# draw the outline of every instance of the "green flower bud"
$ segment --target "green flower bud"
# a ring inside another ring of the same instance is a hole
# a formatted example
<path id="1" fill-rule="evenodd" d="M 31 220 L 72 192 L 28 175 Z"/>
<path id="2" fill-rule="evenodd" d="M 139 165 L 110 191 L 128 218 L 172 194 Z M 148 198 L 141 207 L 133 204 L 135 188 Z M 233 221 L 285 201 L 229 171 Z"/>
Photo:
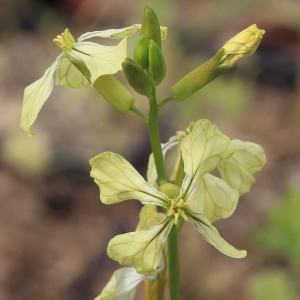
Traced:
<path id="1" fill-rule="evenodd" d="M 151 39 L 156 42 L 159 47 L 161 48 L 161 29 L 156 15 L 150 6 L 145 6 L 144 12 L 144 16 L 142 21 L 141 34 L 145 36 L 149 42 Z"/>
<path id="2" fill-rule="evenodd" d="M 235 63 L 248 56 L 253 54 L 256 50 L 262 38 L 265 31 L 257 28 L 255 24 L 250 26 L 226 42 L 222 48 L 218 51 L 216 55 L 178 81 L 172 88 L 172 96 L 174 100 L 179 102 L 184 100 L 196 92 L 201 88 L 213 80 L 223 72 L 233 67 Z"/>
<path id="3" fill-rule="evenodd" d="M 149 43 L 146 37 L 145 36 L 141 36 L 137 41 L 134 48 L 134 58 L 137 63 L 139 63 L 144 70 L 148 67 L 149 59 Z"/>
<path id="4" fill-rule="evenodd" d="M 124 85 L 116 78 L 112 75 L 102 75 L 96 79 L 93 85 L 100 94 L 110 103 L 121 112 L 128 112 L 135 101 L 134 97 Z"/>
<path id="5" fill-rule="evenodd" d="M 152 90 L 152 84 L 150 79 L 140 65 L 135 61 L 129 58 L 126 58 L 124 62 L 122 63 L 122 67 L 125 75 L 129 83 L 135 90 L 139 94 L 147 96 L 151 94 Z"/>
<path id="6" fill-rule="evenodd" d="M 164 57 L 160 47 L 152 40 L 150 40 L 149 45 L 149 65 L 147 69 L 147 74 L 151 77 L 154 82 L 156 86 L 160 84 L 165 77 L 166 75 L 166 66 Z"/>

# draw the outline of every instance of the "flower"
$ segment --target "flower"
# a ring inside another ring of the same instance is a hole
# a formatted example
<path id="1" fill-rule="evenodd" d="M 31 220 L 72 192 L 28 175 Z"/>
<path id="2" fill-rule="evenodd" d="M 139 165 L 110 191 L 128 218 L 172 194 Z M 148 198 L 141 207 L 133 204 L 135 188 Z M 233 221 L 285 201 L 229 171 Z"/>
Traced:
<path id="1" fill-rule="evenodd" d="M 160 261 L 165 242 L 173 225 L 183 220 L 191 222 L 199 232 L 203 234 L 204 239 L 225 255 L 235 258 L 241 258 L 246 256 L 246 251 L 236 249 L 223 239 L 211 222 L 218 219 L 229 217 L 235 209 L 238 201 L 239 192 L 230 186 L 226 181 L 208 173 L 218 167 L 221 162 L 229 159 L 234 153 L 234 145 L 216 126 L 207 120 L 198 120 L 192 127 L 190 131 L 180 142 L 181 157 L 184 165 L 184 178 L 180 187 L 170 183 L 163 184 L 158 189 L 145 181 L 129 162 L 119 155 L 111 152 L 103 152 L 89 161 L 92 167 L 91 175 L 100 189 L 100 200 L 106 204 L 114 204 L 129 199 L 137 199 L 143 204 L 154 204 L 163 208 L 166 216 L 159 222 L 148 229 L 119 235 L 113 238 L 108 244 L 108 256 L 122 264 L 127 264 L 133 266 L 139 274 L 154 275 Z"/>
<path id="2" fill-rule="evenodd" d="M 133 300 L 137 286 L 143 279 L 150 287 L 158 289 L 165 286 L 161 284 L 165 279 L 165 269 L 164 256 L 160 264 L 159 268 L 154 276 L 149 276 L 142 274 L 138 274 L 133 267 L 121 268 L 114 272 L 114 273 L 109 281 L 102 291 L 100 295 L 95 298 L 95 300 L 116 300 L 114 299 L 122 300 L 124 299 L 129 300 Z M 136 231 L 148 229 L 162 219 L 163 215 L 162 213 L 158 213 L 154 205 L 145 205 L 142 209 L 140 215 L 140 221 Z"/>
<path id="3" fill-rule="evenodd" d="M 111 29 L 102 31 L 88 32 L 80 36 L 76 42 L 67 28 L 64 33 L 55 37 L 54 41 L 63 51 L 46 71 L 42 77 L 25 88 L 23 102 L 21 121 L 20 126 L 33 137 L 32 126 L 36 119 L 40 110 L 50 95 L 52 91 L 54 83 L 54 73 L 56 72 L 55 84 L 64 85 L 74 88 L 79 88 L 87 86 L 91 83 L 93 85 L 97 78 L 103 75 L 114 74 L 122 69 L 122 63 L 127 56 L 127 36 L 131 35 L 141 28 L 141 24 L 135 24 L 131 26 L 119 29 Z M 118 45 L 114 46 L 106 46 L 84 40 L 96 37 L 105 38 L 122 39 Z M 162 34 L 162 38 L 166 38 L 167 27 L 161 27 Z"/>

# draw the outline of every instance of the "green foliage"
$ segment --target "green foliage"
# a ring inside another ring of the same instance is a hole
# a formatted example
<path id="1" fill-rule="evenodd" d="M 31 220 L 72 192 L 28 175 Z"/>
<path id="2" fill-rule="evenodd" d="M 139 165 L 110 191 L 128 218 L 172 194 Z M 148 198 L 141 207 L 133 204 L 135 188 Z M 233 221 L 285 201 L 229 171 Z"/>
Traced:
<path id="1" fill-rule="evenodd" d="M 255 239 L 264 245 L 291 261 L 299 264 L 300 258 L 300 220 L 299 216 L 300 210 L 300 193 L 298 190 L 290 188 L 286 192 L 282 200 L 270 210 L 268 218 L 269 220 L 269 226 L 265 229 L 257 229 L 254 234 Z"/>

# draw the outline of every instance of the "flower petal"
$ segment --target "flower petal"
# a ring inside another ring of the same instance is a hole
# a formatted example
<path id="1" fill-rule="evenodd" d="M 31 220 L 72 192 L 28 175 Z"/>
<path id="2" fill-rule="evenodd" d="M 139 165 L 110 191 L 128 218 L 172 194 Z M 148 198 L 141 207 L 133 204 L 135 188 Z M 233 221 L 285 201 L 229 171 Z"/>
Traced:
<path id="1" fill-rule="evenodd" d="M 21 119 L 20 126 L 23 130 L 27 131 L 30 136 L 33 136 L 32 126 L 36 119 L 41 109 L 45 102 L 48 98 L 53 88 L 54 82 L 54 74 L 61 58 L 63 54 L 60 54 L 49 68 L 45 72 L 43 76 L 25 88 L 23 102 Z"/>
<path id="2" fill-rule="evenodd" d="M 167 217 L 155 226 L 145 231 L 130 232 L 130 233 L 119 235 L 110 240 L 107 250 L 108 254 L 112 259 L 117 261 L 121 264 L 127 264 L 133 266 L 136 270 L 139 273 L 147 275 L 155 275 L 160 261 L 165 241 L 173 225 L 174 218 Z"/>
<path id="3" fill-rule="evenodd" d="M 67 86 L 73 88 L 81 88 L 90 85 L 89 81 L 86 78 L 70 61 L 67 57 L 62 57 L 57 68 L 56 77 L 56 82 L 55 80 L 56 85 L 62 85 Z"/>
<path id="4" fill-rule="evenodd" d="M 91 177 L 93 177 L 95 182 L 100 187 L 100 198 L 103 203 L 108 204 L 113 204 L 129 199 L 135 199 L 144 204 L 155 204 L 161 206 L 168 206 L 170 200 L 162 193 L 158 191 L 144 180 L 142 176 L 135 170 L 131 164 L 120 155 L 110 152 L 104 152 L 90 160 L 90 165 L 92 166 Z"/>
<path id="5" fill-rule="evenodd" d="M 251 185 L 256 181 L 252 175 L 256 172 L 260 171 L 266 162 L 266 157 L 264 151 L 261 146 L 257 144 L 249 142 L 245 142 L 238 140 L 232 140 L 234 147 L 234 153 L 229 159 L 221 161 L 218 167 L 221 176 L 230 186 L 238 191 L 240 195 L 247 193 L 250 189 Z"/>
<path id="6" fill-rule="evenodd" d="M 184 163 L 185 176 L 182 187 L 182 196 L 184 199 L 188 199 L 190 193 L 192 193 L 194 188 L 202 175 L 209 172 L 215 168 L 216 168 L 222 159 L 230 157 L 233 152 L 233 147 L 229 138 L 220 132 L 220 131 L 214 124 L 207 120 L 199 120 L 194 125 L 189 135 L 182 140 L 181 145 L 182 156 Z"/>
<path id="7" fill-rule="evenodd" d="M 157 208 L 156 205 L 152 204 L 145 204 L 141 210 L 139 217 L 140 220 L 137 228 L 136 231 L 140 231 L 149 229 L 160 222 L 164 219 L 165 215 L 162 213 L 157 212 Z"/>
<path id="8" fill-rule="evenodd" d="M 127 268 L 122 268 L 114 272 L 114 273 L 110 280 L 105 287 L 99 296 L 94 299 L 97 300 L 113 300 L 111 299 L 120 300 L 130 300 L 134 299 L 135 291 L 136 286 L 143 280 L 148 277 L 147 276 L 136 273 L 135 269 L 129 267 Z"/>
<path id="9" fill-rule="evenodd" d="M 237 191 L 232 188 L 223 180 L 210 174 L 205 174 L 197 183 L 196 187 L 191 193 L 187 201 L 189 210 L 195 212 L 200 213 L 204 216 L 211 222 L 212 222 L 218 219 L 225 218 L 229 217 L 234 211 L 237 205 L 239 196 Z"/>
<path id="10" fill-rule="evenodd" d="M 133 25 L 128 27 L 117 29 L 111 29 L 100 31 L 88 32 L 83 34 L 78 38 L 78 42 L 84 41 L 84 40 L 96 37 L 105 38 L 112 38 L 121 39 L 127 36 L 131 36 L 132 35 L 137 31 L 141 29 L 141 24 L 135 24 Z M 167 27 L 161 26 L 161 37 L 163 41 L 166 38 L 167 34 Z"/>
<path id="11" fill-rule="evenodd" d="M 102 75 L 114 74 L 121 70 L 122 70 L 122 63 L 127 56 L 127 39 L 125 37 L 118 45 L 114 46 L 105 46 L 101 45 L 91 42 L 82 42 L 74 44 L 73 48 L 69 53 L 76 59 L 83 62 L 85 64 L 91 75 L 90 79 L 92 84 L 94 83 L 96 79 Z"/>
<path id="12" fill-rule="evenodd" d="M 188 213 L 188 217 L 189 219 L 196 228 L 203 236 L 206 241 L 212 245 L 218 250 L 224 254 L 231 257 L 236 258 L 243 258 L 246 256 L 247 252 L 244 250 L 238 250 L 225 241 L 220 235 L 216 228 L 204 217 L 200 214 L 192 213 Z"/>

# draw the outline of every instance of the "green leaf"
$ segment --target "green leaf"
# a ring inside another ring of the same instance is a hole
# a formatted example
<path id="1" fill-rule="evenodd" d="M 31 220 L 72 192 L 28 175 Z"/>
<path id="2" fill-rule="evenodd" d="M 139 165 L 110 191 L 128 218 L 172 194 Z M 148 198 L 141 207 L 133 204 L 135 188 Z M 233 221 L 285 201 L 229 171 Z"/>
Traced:
<path id="1" fill-rule="evenodd" d="M 57 68 L 56 75 L 56 82 L 55 80 L 56 85 L 62 85 L 67 86 L 73 88 L 81 88 L 90 85 L 89 81 L 86 78 L 70 61 L 67 57 L 63 56 L 61 59 Z"/>
<path id="2" fill-rule="evenodd" d="M 193 127 L 190 133 L 182 140 L 181 145 L 182 156 L 184 163 L 184 167 L 185 177 L 182 186 L 182 195 L 184 199 L 188 199 L 193 192 L 194 188 L 201 177 L 205 174 L 216 168 L 219 163 L 222 159 L 230 157 L 233 151 L 233 147 L 229 138 L 220 132 L 220 131 L 214 124 L 207 120 L 203 119 L 196 122 Z"/>
<path id="3" fill-rule="evenodd" d="M 91 42 L 85 42 L 75 43 L 72 50 L 69 52 L 72 57 L 84 63 L 92 76 L 90 78 L 92 85 L 98 77 L 102 75 L 110 74 L 114 74 L 121 70 L 122 70 L 122 63 L 127 56 L 127 40 L 125 36 L 118 45 L 114 46 L 105 46 L 101 45 Z"/>
<path id="4" fill-rule="evenodd" d="M 38 115 L 42 107 L 52 91 L 54 83 L 54 73 L 58 65 L 63 54 L 60 54 L 56 59 L 51 66 L 47 69 L 42 77 L 25 88 L 23 102 L 21 119 L 20 126 L 23 130 L 27 131 L 30 136 L 33 136 L 32 126 Z"/>
<path id="5" fill-rule="evenodd" d="M 110 280 L 105 287 L 99 296 L 94 299 L 97 300 L 130 300 L 134 299 L 135 292 L 136 290 L 136 286 L 143 280 L 148 277 L 144 275 L 137 274 L 134 268 L 127 267 L 129 268 L 122 268 L 114 272 L 114 273 Z"/>
<path id="6" fill-rule="evenodd" d="M 230 186 L 238 191 L 240 195 L 247 193 L 250 189 L 251 185 L 255 182 L 255 178 L 251 175 L 261 170 L 266 162 L 266 157 L 264 151 L 261 146 L 257 144 L 249 142 L 245 142 L 238 140 L 231 140 L 234 147 L 234 152 L 232 156 L 228 159 L 222 160 L 218 166 L 219 171 L 222 177 Z"/>
<path id="7" fill-rule="evenodd" d="M 161 206 L 168 206 L 170 200 L 162 193 L 158 191 L 144 180 L 142 176 L 135 170 L 131 164 L 120 155 L 110 152 L 104 152 L 90 160 L 90 164 L 92 167 L 91 175 L 94 179 L 95 183 L 100 187 L 100 198 L 103 203 L 108 204 L 113 204 L 129 199 L 135 199 L 144 204 L 155 204 Z"/>
<path id="8" fill-rule="evenodd" d="M 133 266 L 138 273 L 148 275 L 155 275 L 160 261 L 165 241 L 173 225 L 173 218 L 167 217 L 155 226 L 145 231 L 130 232 L 130 233 L 119 235 L 110 240 L 107 250 L 109 257 L 117 261 L 121 264 L 125 264 Z"/>
<path id="9" fill-rule="evenodd" d="M 204 217 L 200 214 L 190 212 L 189 211 L 188 216 L 189 219 L 196 228 L 203 236 L 206 241 L 212 245 L 218 250 L 224 254 L 233 258 L 243 258 L 246 256 L 247 252 L 244 250 L 238 250 L 232 246 L 222 238 L 216 228 Z"/>
<path id="10" fill-rule="evenodd" d="M 188 208 L 193 212 L 200 213 L 204 216 L 211 222 L 212 222 L 218 219 L 225 218 L 229 217 L 234 211 L 237 205 L 239 196 L 237 192 L 233 189 L 223 180 L 210 174 L 205 174 L 197 183 L 195 190 L 189 197 L 187 200 L 188 204 Z"/>

